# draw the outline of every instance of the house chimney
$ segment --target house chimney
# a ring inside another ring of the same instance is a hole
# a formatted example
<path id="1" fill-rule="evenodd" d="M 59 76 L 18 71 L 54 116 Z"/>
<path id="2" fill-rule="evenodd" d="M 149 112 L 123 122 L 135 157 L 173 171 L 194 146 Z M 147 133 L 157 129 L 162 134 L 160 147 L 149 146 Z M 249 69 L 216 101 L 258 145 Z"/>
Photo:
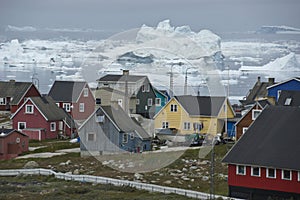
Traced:
<path id="1" fill-rule="evenodd" d="M 258 76 L 257 81 L 259 84 L 261 82 L 261 78 L 262 77 Z"/>
<path id="2" fill-rule="evenodd" d="M 269 78 L 268 81 L 270 84 L 274 84 L 275 82 L 275 78 Z"/>
<path id="3" fill-rule="evenodd" d="M 129 75 L 129 70 L 123 70 L 123 75 Z"/>

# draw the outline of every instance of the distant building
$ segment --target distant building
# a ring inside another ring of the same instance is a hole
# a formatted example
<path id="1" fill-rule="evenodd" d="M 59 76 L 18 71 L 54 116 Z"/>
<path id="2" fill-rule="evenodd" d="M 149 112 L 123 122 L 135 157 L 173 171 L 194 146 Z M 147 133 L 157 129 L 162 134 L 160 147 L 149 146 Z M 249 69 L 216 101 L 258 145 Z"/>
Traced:
<path id="1" fill-rule="evenodd" d="M 25 134 L 14 129 L 6 129 L 2 128 L 1 130 L 0 128 L 0 160 L 5 160 L 9 159 L 14 158 L 23 153 L 28 151 L 28 145 L 29 137 Z"/>
<path id="2" fill-rule="evenodd" d="M 239 140 L 227 154 L 222 161 L 228 164 L 228 174 L 229 196 L 237 198 L 258 200 L 275 199 L 300 199 L 300 158 L 299 154 L 300 150 L 300 139 L 299 135 L 300 125 L 299 121 L 300 117 L 300 108 L 288 106 L 267 106 Z"/>

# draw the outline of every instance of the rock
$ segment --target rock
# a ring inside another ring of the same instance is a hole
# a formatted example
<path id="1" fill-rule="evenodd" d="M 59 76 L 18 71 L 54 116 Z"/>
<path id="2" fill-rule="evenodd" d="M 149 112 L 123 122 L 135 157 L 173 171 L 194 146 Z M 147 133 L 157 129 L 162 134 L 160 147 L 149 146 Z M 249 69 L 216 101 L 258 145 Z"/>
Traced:
<path id="1" fill-rule="evenodd" d="M 138 173 L 135 173 L 134 175 L 135 179 L 139 179 L 138 180 L 143 178 L 143 175 Z"/>
<path id="2" fill-rule="evenodd" d="M 198 162 L 198 165 L 206 165 L 210 162 L 206 160 L 202 160 L 204 161 Z"/>
<path id="3" fill-rule="evenodd" d="M 73 172 L 74 175 L 76 175 L 80 174 L 79 169 L 75 169 Z"/>
<path id="4" fill-rule="evenodd" d="M 183 168 L 182 171 L 187 172 L 185 171 L 189 171 L 185 168 Z"/>
<path id="5" fill-rule="evenodd" d="M 209 179 L 209 177 L 207 176 L 203 176 L 202 179 L 202 181 L 208 181 Z"/>
<path id="6" fill-rule="evenodd" d="M 71 175 L 72 175 L 72 172 L 70 171 L 68 172 L 67 172 L 64 174 Z"/>
<path id="7" fill-rule="evenodd" d="M 180 178 L 185 181 L 189 181 L 190 179 L 190 178 L 183 176 Z"/>
<path id="8" fill-rule="evenodd" d="M 191 182 L 194 182 L 194 179 L 191 179 Z"/>
<path id="9" fill-rule="evenodd" d="M 194 170 L 197 169 L 197 166 L 192 166 L 191 165 L 190 170 Z"/>
<path id="10" fill-rule="evenodd" d="M 171 184 L 173 182 L 171 180 L 167 180 L 162 183 L 166 184 Z"/>
<path id="11" fill-rule="evenodd" d="M 64 164 L 69 165 L 71 164 L 71 160 L 69 160 Z"/>
<path id="12" fill-rule="evenodd" d="M 27 169 L 38 168 L 39 166 L 40 165 L 36 162 L 34 161 L 30 161 L 26 163 L 23 168 Z"/>
<path id="13" fill-rule="evenodd" d="M 62 162 L 58 165 L 63 166 L 67 165 L 65 164 L 67 163 Z"/>

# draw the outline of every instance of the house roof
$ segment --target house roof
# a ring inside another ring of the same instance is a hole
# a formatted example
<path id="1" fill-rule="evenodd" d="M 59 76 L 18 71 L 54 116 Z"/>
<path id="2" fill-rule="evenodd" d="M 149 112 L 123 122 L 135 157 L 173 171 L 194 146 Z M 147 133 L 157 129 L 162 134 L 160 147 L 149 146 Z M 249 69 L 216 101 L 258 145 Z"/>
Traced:
<path id="1" fill-rule="evenodd" d="M 28 90 L 29 90 L 32 85 L 33 87 L 33 83 L 29 82 L 21 82 L 10 81 L 6 82 L 0 82 L 0 97 L 13 97 L 12 101 L 9 103 L 12 105 L 17 105 L 23 97 Z"/>
<path id="2" fill-rule="evenodd" d="M 48 95 L 52 97 L 54 101 L 59 102 L 77 102 L 78 98 L 79 98 L 82 91 L 87 83 L 86 82 L 70 81 L 55 81 L 53 85 L 50 90 L 49 94 Z"/>
<path id="3" fill-rule="evenodd" d="M 121 82 L 125 82 L 126 78 L 126 76 L 124 75 L 117 75 L 109 74 L 104 76 L 99 79 L 97 79 L 97 81 L 102 82 L 116 82 L 120 81 Z M 127 81 L 130 82 L 137 82 L 139 81 L 147 78 L 147 76 L 130 75 L 127 75 Z"/>
<path id="4" fill-rule="evenodd" d="M 300 106 L 300 91 L 288 91 L 285 90 L 281 91 L 278 101 L 278 105 L 287 106 Z M 290 97 L 290 102 L 286 99 L 289 99 Z"/>
<path id="5" fill-rule="evenodd" d="M 198 115 L 207 116 L 218 116 L 219 113 L 222 106 L 223 105 L 226 98 L 225 97 L 221 97 L 201 96 L 197 96 L 186 95 L 182 96 L 177 96 L 175 97 L 177 100 L 188 113 L 189 115 L 200 116 Z"/>
<path id="6" fill-rule="evenodd" d="M 255 107 L 256 109 L 260 108 L 258 109 L 263 110 L 264 107 L 258 102 L 254 102 L 256 103 L 252 105 L 247 111 L 235 124 L 236 125 L 237 125 L 246 117 L 248 113 L 252 111 Z"/>
<path id="7" fill-rule="evenodd" d="M 261 98 L 264 98 L 268 96 L 268 93 L 267 88 L 272 85 L 275 84 L 273 78 L 269 78 L 269 81 L 267 82 L 261 82 L 259 77 L 257 81 L 253 87 L 253 88 L 249 90 L 249 92 L 244 100 L 240 100 L 240 102 L 244 105 L 252 104 L 257 100 Z"/>
<path id="8" fill-rule="evenodd" d="M 279 85 L 281 85 L 285 83 L 289 82 L 293 80 L 300 82 L 300 77 L 294 77 L 292 78 L 291 78 L 287 80 L 277 83 L 267 87 L 267 89 L 269 89 L 275 87 Z"/>
<path id="9" fill-rule="evenodd" d="M 149 139 L 150 137 L 150 135 L 139 125 L 129 117 L 121 107 L 114 108 L 113 106 L 100 106 L 100 107 L 96 113 L 97 115 L 99 111 L 99 109 L 102 109 L 108 116 L 119 129 L 123 132 L 131 132 L 136 131 L 137 134 L 143 139 Z"/>
<path id="10" fill-rule="evenodd" d="M 14 129 L 0 129 L 0 138 L 3 137 L 5 137 L 13 133 L 13 132 L 17 132 L 17 133 L 22 135 L 25 136 L 29 137 L 27 135 L 21 132 Z"/>
<path id="11" fill-rule="evenodd" d="M 250 126 L 246 132 L 226 155 L 222 161 L 226 163 L 246 165 L 259 166 L 277 168 L 295 170 L 300 170 L 300 158 L 299 154 L 300 150 L 300 139 L 299 135 L 300 125 L 299 121 L 300 117 L 300 107 L 278 106 L 267 106 L 257 118 L 254 123 Z"/>

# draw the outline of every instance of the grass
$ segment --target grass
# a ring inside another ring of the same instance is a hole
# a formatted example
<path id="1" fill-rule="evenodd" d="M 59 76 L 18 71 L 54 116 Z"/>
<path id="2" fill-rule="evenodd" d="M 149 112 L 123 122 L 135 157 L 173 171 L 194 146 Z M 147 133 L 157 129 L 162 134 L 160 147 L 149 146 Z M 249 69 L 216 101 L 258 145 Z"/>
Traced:
<path id="1" fill-rule="evenodd" d="M 210 189 L 210 180 L 204 180 L 202 176 L 210 177 L 210 171 L 211 167 L 210 162 L 210 153 L 203 158 L 199 158 L 199 149 L 189 149 L 179 155 L 177 154 L 178 157 L 171 162 L 165 167 L 149 172 L 139 173 L 144 177 L 139 181 L 143 182 L 187 189 L 209 193 Z M 33 160 L 37 162 L 41 168 L 51 169 L 58 172 L 73 172 L 78 169 L 80 174 L 86 174 L 130 180 L 136 180 L 134 173 L 124 172 L 101 164 L 103 163 L 93 157 L 80 157 L 80 153 L 68 153 L 68 154 L 46 158 L 13 159 L 6 161 L 0 161 L 0 168 L 5 169 L 22 168 L 28 161 Z M 222 145 L 215 146 L 215 164 L 214 187 L 215 193 L 224 196 L 228 195 L 228 189 L 226 177 L 220 177 L 220 174 L 227 175 L 227 165 L 226 165 L 220 161 L 231 147 L 232 146 Z M 147 154 L 132 154 L 125 158 L 122 156 L 125 160 L 134 158 L 144 160 L 145 165 L 149 165 L 151 162 L 154 163 L 166 161 L 166 157 L 159 153 L 155 159 L 147 157 Z M 50 148 L 52 151 L 67 147 L 74 148 L 73 144 L 70 145 L 65 142 L 55 142 L 52 140 L 40 143 L 34 142 L 38 146 L 48 146 L 39 151 L 44 151 Z M 65 162 L 70 160 L 72 164 L 66 165 L 60 165 Z M 166 154 L 168 158 L 172 157 L 174 153 Z M 112 159 L 112 157 L 102 157 L 106 160 Z M 118 161 L 119 157 L 114 157 L 114 160 Z M 183 176 L 189 179 L 187 180 L 183 180 Z M 181 173 L 175 172 L 179 169 Z M 196 170 L 191 168 L 196 167 Z M 132 168 L 137 170 L 139 168 Z"/>
<path id="2" fill-rule="evenodd" d="M 86 183 L 66 181 L 62 180 L 58 180 L 51 176 L 19 176 L 17 177 L 0 177 L 0 191 L 2 191 L 0 194 L 0 199 L 19 199 L 17 198 L 28 199 L 40 200 L 53 199 L 60 200 L 77 199 L 86 200 L 93 199 L 106 200 L 110 199 L 114 200 L 121 199 L 129 200 L 133 199 L 138 200 L 150 200 L 169 199 L 180 200 L 191 199 L 186 197 L 173 194 L 151 193 L 147 191 L 139 190 L 126 186 L 122 187 L 118 187 L 111 185 L 106 185 Z"/>

